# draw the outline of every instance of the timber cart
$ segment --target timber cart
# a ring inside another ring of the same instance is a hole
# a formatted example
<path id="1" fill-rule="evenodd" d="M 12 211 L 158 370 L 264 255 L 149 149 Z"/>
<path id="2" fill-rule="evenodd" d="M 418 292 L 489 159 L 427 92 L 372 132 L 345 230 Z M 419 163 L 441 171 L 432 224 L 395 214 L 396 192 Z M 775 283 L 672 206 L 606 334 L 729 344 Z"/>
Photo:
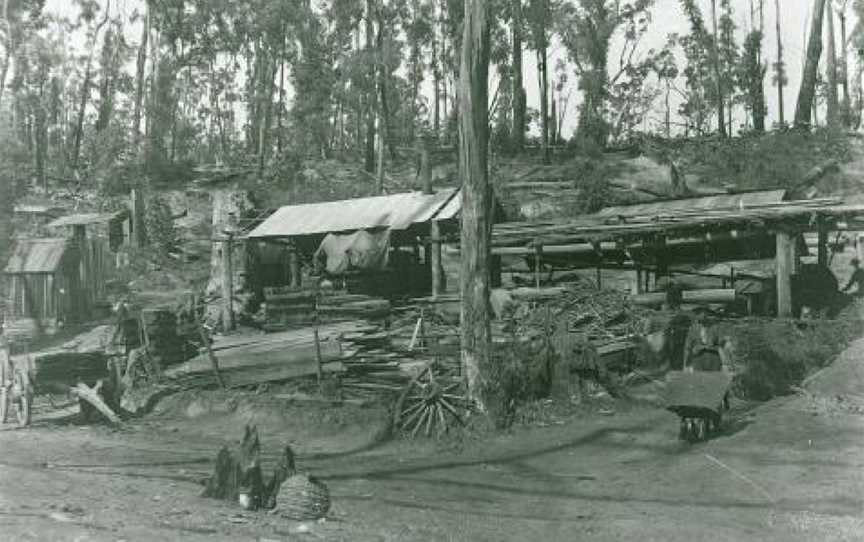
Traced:
<path id="1" fill-rule="evenodd" d="M 108 369 L 107 356 L 103 353 L 42 352 L 37 355 L 31 353 L 30 348 L 36 334 L 36 328 L 26 320 L 19 320 L 6 327 L 4 335 L 0 335 L 0 424 L 16 420 L 19 426 L 30 425 L 34 397 L 38 394 L 48 395 L 50 401 L 53 394 L 77 396 L 83 414 L 87 419 L 93 410 L 98 411 L 112 423 L 119 423 L 119 419 L 103 398 L 108 397 L 116 390 Z"/>

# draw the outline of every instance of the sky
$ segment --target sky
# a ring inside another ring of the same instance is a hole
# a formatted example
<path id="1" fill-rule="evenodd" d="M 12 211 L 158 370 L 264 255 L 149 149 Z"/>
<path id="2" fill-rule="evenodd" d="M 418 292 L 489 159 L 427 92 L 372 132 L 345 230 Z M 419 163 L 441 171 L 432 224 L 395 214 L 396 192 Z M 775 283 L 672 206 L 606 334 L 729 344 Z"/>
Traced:
<path id="1" fill-rule="evenodd" d="M 785 87 L 784 98 L 787 122 L 793 115 L 806 47 L 806 31 L 810 18 L 811 0 L 776 0 L 780 3 L 781 30 L 789 84 Z M 687 34 L 690 28 L 680 6 L 680 0 L 656 0 L 652 12 L 652 23 L 640 49 L 642 54 L 651 48 L 658 49 L 662 47 L 670 33 Z M 776 60 L 775 0 L 764 0 L 764 27 L 766 35 L 763 44 L 763 60 L 769 65 Z M 524 51 L 525 84 L 529 107 L 539 108 L 539 89 L 534 51 Z M 731 0 L 735 20 L 738 27 L 736 41 L 741 44 L 750 27 L 750 3 L 758 4 L 758 0 Z M 579 98 L 575 74 L 571 72 L 569 76 L 570 83 L 564 94 L 570 92 L 571 96 L 562 133 L 567 138 L 575 128 Z M 777 93 L 771 82 L 772 72 L 770 68 L 765 82 L 769 126 L 777 120 Z M 66 14 L 74 17 L 77 11 L 70 0 L 47 0 L 46 7 L 50 12 Z M 111 9 L 129 15 L 136 9 L 143 10 L 144 0 L 113 0 Z M 551 46 L 549 65 L 551 69 L 559 59 L 567 56 L 562 46 L 556 43 Z M 140 29 L 127 25 L 127 38 L 130 43 L 136 43 L 140 38 Z M 649 127 L 656 127 L 662 115 L 659 99 L 656 109 L 648 115 L 656 122 L 649 122 Z M 70 36 L 69 46 L 80 50 L 84 45 L 84 36 Z M 618 35 L 613 41 L 610 59 L 616 59 L 623 40 Z M 696 0 L 707 16 L 710 12 L 710 0 Z M 490 70 L 492 80 L 490 84 L 490 98 L 497 83 L 494 79 L 494 70 Z M 847 27 L 850 33 L 855 23 L 850 13 Z M 426 94 L 431 96 L 431 82 L 427 81 Z M 838 21 L 836 28 L 838 44 L 840 30 Z M 135 68 L 133 60 L 127 68 L 131 71 Z M 99 0 L 103 6 L 109 0 Z M 683 67 L 683 61 L 679 61 L 679 67 Z M 742 122 L 741 118 L 736 120 L 736 124 Z M 673 102 L 672 110 L 678 105 Z"/>

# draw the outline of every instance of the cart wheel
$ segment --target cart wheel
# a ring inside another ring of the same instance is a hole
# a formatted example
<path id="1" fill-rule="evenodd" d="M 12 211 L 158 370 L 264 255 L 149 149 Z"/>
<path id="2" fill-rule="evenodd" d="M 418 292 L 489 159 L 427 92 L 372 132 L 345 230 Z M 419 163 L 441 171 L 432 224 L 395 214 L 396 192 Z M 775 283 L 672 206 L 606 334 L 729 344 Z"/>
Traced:
<path id="1" fill-rule="evenodd" d="M 32 411 L 32 403 L 28 394 L 22 394 L 19 399 L 17 407 L 17 415 L 18 425 L 21 427 L 25 427 L 30 424 Z"/>
<path id="2" fill-rule="evenodd" d="M 6 423 L 10 404 L 10 400 L 8 390 L 6 386 L 0 386 L 0 424 Z"/>
<path id="3" fill-rule="evenodd" d="M 464 426 L 463 415 L 468 401 L 462 392 L 463 384 L 461 378 L 447 375 L 438 374 L 434 364 L 429 364 L 406 386 L 396 403 L 394 411 L 394 426 L 403 433 L 415 437 L 422 429 L 427 437 L 434 433 L 439 436 L 447 432 L 454 422 Z"/>

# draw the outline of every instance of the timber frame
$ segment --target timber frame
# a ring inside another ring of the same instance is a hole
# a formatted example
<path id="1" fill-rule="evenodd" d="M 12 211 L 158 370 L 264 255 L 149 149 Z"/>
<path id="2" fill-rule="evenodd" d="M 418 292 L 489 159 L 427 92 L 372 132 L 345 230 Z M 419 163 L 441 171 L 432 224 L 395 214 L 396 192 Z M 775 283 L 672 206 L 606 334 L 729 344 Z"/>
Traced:
<path id="1" fill-rule="evenodd" d="M 498 255 L 524 255 L 540 259 L 555 255 L 581 260 L 585 267 L 598 267 L 598 277 L 602 267 L 622 267 L 625 261 L 630 261 L 637 274 L 632 292 L 641 294 L 649 280 L 647 271 L 653 269 L 656 278 L 676 262 L 674 247 L 690 243 L 705 246 L 722 241 L 734 246 L 745 248 L 757 239 L 774 238 L 773 255 L 776 261 L 778 316 L 787 318 L 792 314 L 791 291 L 791 277 L 795 272 L 799 255 L 796 239 L 804 233 L 818 232 L 818 263 L 827 265 L 829 232 L 864 230 L 864 204 L 848 204 L 835 198 L 790 201 L 705 210 L 681 210 L 637 216 L 611 216 L 587 215 L 565 219 L 530 222 L 512 222 L 494 225 L 492 236 L 492 253 Z"/>

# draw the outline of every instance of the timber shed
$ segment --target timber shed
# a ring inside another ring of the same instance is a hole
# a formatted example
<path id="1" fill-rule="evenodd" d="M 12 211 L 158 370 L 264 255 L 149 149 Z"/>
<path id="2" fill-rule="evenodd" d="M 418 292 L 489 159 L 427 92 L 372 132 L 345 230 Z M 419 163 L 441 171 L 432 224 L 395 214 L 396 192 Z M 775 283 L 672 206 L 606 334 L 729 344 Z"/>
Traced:
<path id="1" fill-rule="evenodd" d="M 7 278 L 7 321 L 28 318 L 36 320 L 42 329 L 49 331 L 56 329 L 60 322 L 77 319 L 83 316 L 82 309 L 86 307 L 79 276 L 79 261 L 77 249 L 69 240 L 61 238 L 19 240 L 3 272 Z"/>
<path id="2" fill-rule="evenodd" d="M 459 188 L 443 188 L 432 193 L 410 192 L 345 200 L 284 206 L 277 210 L 246 235 L 248 275 L 253 287 L 289 285 L 301 287 L 301 265 L 307 265 L 315 274 L 324 269 L 362 268 L 367 262 L 370 266 L 350 275 L 378 283 L 375 293 L 386 295 L 403 290 L 428 290 L 436 279 L 442 282 L 441 244 L 458 235 L 457 217 L 461 208 Z M 352 260 L 343 265 L 319 264 L 318 258 L 332 259 L 335 250 L 344 250 L 345 258 Z M 351 250 L 373 250 L 385 253 L 374 256 L 351 254 Z"/>
<path id="3" fill-rule="evenodd" d="M 648 288 L 650 277 L 669 276 L 674 265 L 682 263 L 708 263 L 744 259 L 775 258 L 777 314 L 784 317 L 792 314 L 791 281 L 799 266 L 800 257 L 807 250 L 803 233 L 818 232 L 817 263 L 823 266 L 828 262 L 828 237 L 831 232 L 864 229 L 864 204 L 848 204 L 837 198 L 784 201 L 781 192 L 762 191 L 757 193 L 720 195 L 672 202 L 656 202 L 607 210 L 594 214 L 554 220 L 497 224 L 493 229 L 492 240 L 493 254 L 529 256 L 541 265 L 534 265 L 538 285 L 540 269 L 545 262 L 556 259 L 569 261 L 573 267 L 596 267 L 598 279 L 602 268 L 632 269 L 635 273 L 633 291 L 638 294 Z"/>

